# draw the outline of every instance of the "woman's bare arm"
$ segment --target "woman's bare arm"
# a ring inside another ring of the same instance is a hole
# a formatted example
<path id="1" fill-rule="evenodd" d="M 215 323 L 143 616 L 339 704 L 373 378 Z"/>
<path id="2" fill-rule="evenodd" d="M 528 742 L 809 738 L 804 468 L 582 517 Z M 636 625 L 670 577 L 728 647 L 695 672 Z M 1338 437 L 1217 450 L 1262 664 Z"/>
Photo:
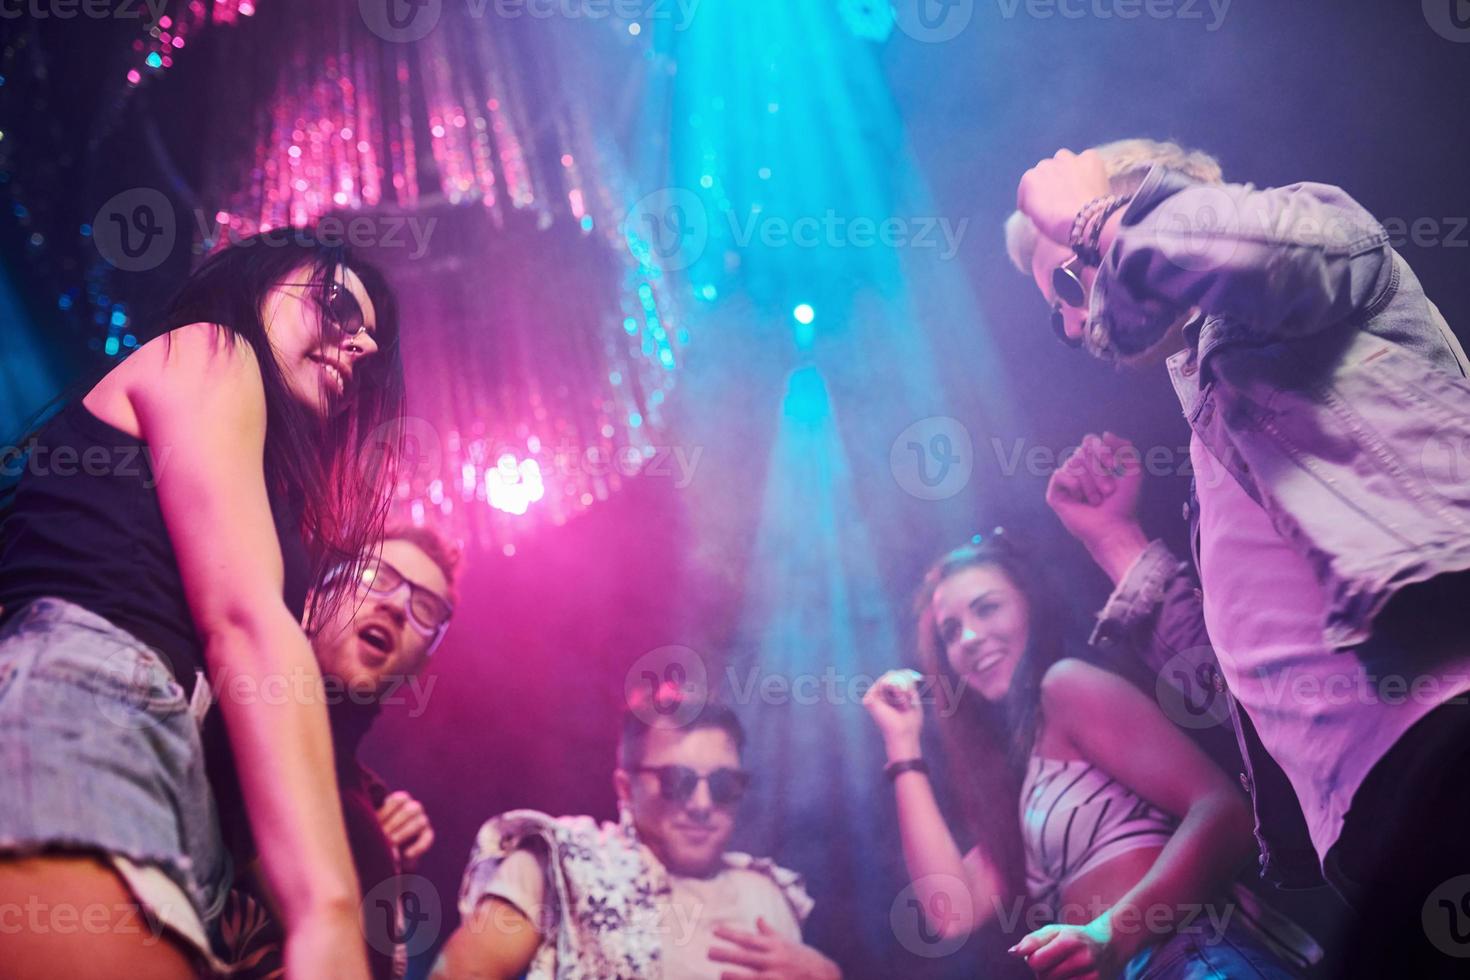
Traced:
<path id="1" fill-rule="evenodd" d="M 977 850 L 963 857 L 938 805 L 927 774 L 910 770 L 896 775 L 894 787 L 903 853 L 916 898 L 930 926 L 944 936 L 966 935 L 987 923 L 1005 898 L 1001 876 L 991 861 Z M 922 709 L 916 685 L 919 675 L 912 671 L 891 671 L 879 679 L 863 700 L 882 733 L 889 763 L 921 758 Z"/>
<path id="2" fill-rule="evenodd" d="M 283 564 L 266 489 L 263 459 L 267 409 L 258 365 L 251 347 L 223 328 L 198 323 L 174 331 L 140 351 L 127 394 L 154 463 L 159 503 L 181 571 L 186 598 L 205 649 L 207 668 L 218 693 L 266 880 L 285 917 L 288 975 L 367 978 L 367 963 L 358 921 L 359 891 L 344 830 L 319 670 L 307 637 L 283 601 Z"/>
<path id="3" fill-rule="evenodd" d="M 1056 725 L 1082 756 L 1148 801 L 1180 819 L 1180 824 L 1147 873 L 1105 913 L 1123 961 L 1170 930 L 1177 920 L 1222 895 L 1254 847 L 1251 814 L 1241 793 L 1203 751 L 1169 721 L 1160 708 L 1127 680 L 1080 660 L 1063 660 L 1050 669 L 1042 684 L 1043 709 L 1050 724 Z"/>

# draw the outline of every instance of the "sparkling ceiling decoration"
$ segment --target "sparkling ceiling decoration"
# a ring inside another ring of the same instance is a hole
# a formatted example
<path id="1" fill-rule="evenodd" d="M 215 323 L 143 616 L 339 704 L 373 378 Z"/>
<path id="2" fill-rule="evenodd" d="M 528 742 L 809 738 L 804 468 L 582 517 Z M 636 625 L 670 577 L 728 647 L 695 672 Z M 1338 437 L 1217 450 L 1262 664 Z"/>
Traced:
<path id="1" fill-rule="evenodd" d="M 196 248 L 203 252 L 259 230 L 317 222 L 365 248 L 395 279 L 405 311 L 405 351 L 410 397 L 406 475 L 398 489 L 400 502 L 414 521 L 433 520 L 513 555 L 516 541 L 538 522 L 561 523 L 612 493 L 657 455 L 662 407 L 688 334 L 675 325 L 665 276 L 650 249 L 625 237 L 623 215 L 634 195 L 623 185 L 619 157 L 594 131 L 578 98 L 577 67 L 552 28 L 542 23 L 516 25 L 446 9 L 438 27 L 412 43 L 388 43 L 364 27 L 354 3 L 330 3 L 279 21 L 286 33 L 266 31 L 261 23 L 219 36 L 211 56 L 218 61 L 207 140 L 216 147 L 199 198 L 206 205 Z M 262 45 L 268 43 L 273 75 L 260 98 Z M 265 21 L 273 4 L 260 2 L 255 22 Z"/>
<path id="2" fill-rule="evenodd" d="M 207 26 L 236 24 L 240 18 L 254 15 L 256 5 L 250 0 L 188 0 L 171 6 L 177 9 L 175 14 L 164 13 L 146 26 L 144 36 L 134 40 L 132 47 L 138 62 L 127 69 L 126 79 L 129 86 L 141 85 L 147 77 L 172 67 L 175 59 L 189 38 Z"/>

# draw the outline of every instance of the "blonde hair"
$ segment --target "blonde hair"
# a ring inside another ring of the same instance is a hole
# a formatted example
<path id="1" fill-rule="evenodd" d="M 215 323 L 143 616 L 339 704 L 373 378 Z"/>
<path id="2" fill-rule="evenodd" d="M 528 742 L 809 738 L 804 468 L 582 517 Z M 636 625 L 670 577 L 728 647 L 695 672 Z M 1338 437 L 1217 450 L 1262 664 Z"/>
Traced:
<path id="1" fill-rule="evenodd" d="M 1151 168 L 1157 165 L 1180 172 L 1202 183 L 1219 184 L 1223 182 L 1221 166 L 1215 158 L 1200 151 L 1188 150 L 1173 142 L 1134 138 L 1115 141 L 1094 147 L 1103 159 L 1113 194 L 1127 194 L 1136 191 Z M 1007 253 L 1018 270 L 1029 277 L 1039 233 L 1028 217 L 1017 210 L 1009 216 L 1004 226 Z"/>

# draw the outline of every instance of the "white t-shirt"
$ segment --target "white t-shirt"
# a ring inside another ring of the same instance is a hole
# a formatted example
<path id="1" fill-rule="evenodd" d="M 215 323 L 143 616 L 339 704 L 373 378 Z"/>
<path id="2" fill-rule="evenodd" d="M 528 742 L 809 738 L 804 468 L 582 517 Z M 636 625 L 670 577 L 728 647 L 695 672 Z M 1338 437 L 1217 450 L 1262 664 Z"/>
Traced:
<path id="1" fill-rule="evenodd" d="M 756 918 L 761 917 L 779 936 L 793 942 L 801 942 L 800 926 L 789 902 L 771 877 L 757 871 L 727 867 L 709 879 L 668 875 L 672 893 L 667 905 L 660 908 L 659 934 L 662 941 L 664 973 L 667 980 L 718 980 L 722 972 L 743 969 L 709 959 L 709 951 L 713 946 L 730 947 L 730 943 L 713 935 L 715 927 L 724 926 L 753 933 L 757 931 Z M 517 908 L 549 936 L 556 922 L 542 907 L 546 894 L 546 869 L 542 859 L 525 849 L 510 854 L 497 868 L 484 894 L 501 898 Z"/>
<path id="2" fill-rule="evenodd" d="M 1201 543 L 1200 568 L 1205 622 L 1227 684 L 1253 723 L 1263 745 L 1282 768 L 1298 795 L 1319 860 L 1339 837 L 1352 796 L 1375 763 L 1412 725 L 1445 700 L 1470 690 L 1470 656 L 1442 662 L 1433 670 L 1368 667 L 1355 652 L 1331 652 L 1322 640 L 1325 599 L 1311 566 L 1276 531 L 1267 515 L 1195 436 L 1190 447 L 1199 498 Z"/>

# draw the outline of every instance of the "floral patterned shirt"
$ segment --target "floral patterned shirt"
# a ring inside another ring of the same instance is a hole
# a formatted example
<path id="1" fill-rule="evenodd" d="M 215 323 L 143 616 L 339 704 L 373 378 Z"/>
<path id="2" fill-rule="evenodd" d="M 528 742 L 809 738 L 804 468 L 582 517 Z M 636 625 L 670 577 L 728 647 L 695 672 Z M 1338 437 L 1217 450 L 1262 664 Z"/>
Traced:
<path id="1" fill-rule="evenodd" d="M 800 926 L 814 906 L 798 875 L 767 860 L 733 852 L 724 854 L 725 869 L 711 879 L 684 879 L 669 873 L 631 828 L 586 817 L 557 817 L 522 809 L 487 820 L 479 832 L 460 890 L 459 910 L 467 922 L 483 899 L 494 895 L 512 902 L 535 923 L 542 938 L 526 977 L 534 980 L 677 980 L 692 975 L 716 924 L 753 930 L 756 911 L 789 940 L 800 941 Z M 508 882 L 507 877 L 540 886 L 527 888 Z M 707 964 L 718 977 L 718 964 Z"/>

